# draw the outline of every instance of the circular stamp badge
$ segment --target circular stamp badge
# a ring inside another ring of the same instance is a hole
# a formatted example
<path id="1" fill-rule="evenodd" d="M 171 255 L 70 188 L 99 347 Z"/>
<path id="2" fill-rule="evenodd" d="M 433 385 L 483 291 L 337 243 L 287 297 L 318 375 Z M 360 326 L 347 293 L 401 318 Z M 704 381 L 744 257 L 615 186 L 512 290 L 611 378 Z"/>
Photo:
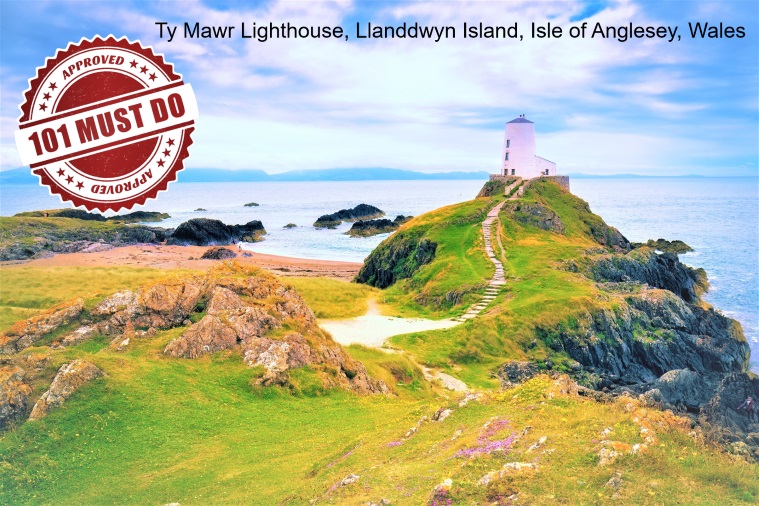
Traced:
<path id="1" fill-rule="evenodd" d="M 24 95 L 16 140 L 21 159 L 40 179 L 40 184 L 49 187 L 51 193 L 86 209 L 110 210 L 129 209 L 164 191 L 183 167 L 198 111 L 193 90 L 163 57 L 137 42 L 122 38 L 96 36 L 93 40 L 82 39 L 78 44 L 71 44 L 40 67 Z"/>

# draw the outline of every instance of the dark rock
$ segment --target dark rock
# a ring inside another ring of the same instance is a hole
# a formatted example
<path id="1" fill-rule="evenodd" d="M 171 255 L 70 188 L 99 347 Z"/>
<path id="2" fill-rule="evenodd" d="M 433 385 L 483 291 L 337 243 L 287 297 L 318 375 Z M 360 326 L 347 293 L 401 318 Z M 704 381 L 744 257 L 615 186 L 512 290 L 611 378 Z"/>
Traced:
<path id="1" fill-rule="evenodd" d="M 237 257 L 237 254 L 233 251 L 227 248 L 221 247 L 213 247 L 206 250 L 201 257 L 201 259 L 223 260 L 235 258 Z"/>
<path id="2" fill-rule="evenodd" d="M 259 205 L 260 204 L 253 202 L 251 202 L 243 205 L 246 207 L 258 207 Z"/>
<path id="3" fill-rule="evenodd" d="M 317 228 L 334 228 L 343 221 L 353 221 L 377 218 L 384 216 L 385 212 L 371 205 L 364 204 L 360 204 L 351 209 L 343 209 L 335 213 L 320 216 L 313 225 Z"/>
<path id="4" fill-rule="evenodd" d="M 644 246 L 656 250 L 663 252 L 677 254 L 681 254 L 694 251 L 690 246 L 682 241 L 678 240 L 670 241 L 660 238 L 655 241 L 650 239 L 645 243 L 632 243 L 633 248 L 639 248 Z"/>
<path id="5" fill-rule="evenodd" d="M 605 256 L 593 260 L 591 268 L 591 275 L 597 281 L 622 282 L 636 281 L 640 283 L 645 283 L 651 286 L 668 290 L 690 303 L 697 301 L 700 294 L 709 289 L 705 271 L 701 269 L 694 269 L 679 262 L 677 255 L 670 253 L 657 254 L 653 249 L 643 247 L 632 251 L 626 254 L 618 254 Z"/>
<path id="6" fill-rule="evenodd" d="M 106 221 L 93 219 L 83 220 L 70 218 L 64 219 L 57 217 L 48 218 L 26 217 L 3 218 L 8 221 L 9 227 L 0 232 L 0 261 L 47 257 L 54 253 L 63 253 L 78 252 L 90 248 L 93 244 L 102 243 L 114 246 L 147 243 L 161 243 L 171 231 L 162 228 L 112 222 L 94 225 L 93 221 Z"/>
<path id="7" fill-rule="evenodd" d="M 752 449 L 755 459 L 759 460 L 759 436 L 759 413 L 755 404 L 754 412 L 751 416 L 744 410 L 737 410 L 750 395 L 755 401 L 759 401 L 759 378 L 753 378 L 744 372 L 739 372 L 725 376 L 719 385 L 716 393 L 712 398 L 701 410 L 699 420 L 713 428 L 714 436 L 723 442 L 745 441 Z"/>
<path id="8" fill-rule="evenodd" d="M 105 221 L 108 219 L 101 214 L 93 213 L 78 209 L 54 209 L 56 210 L 35 211 L 18 213 L 13 216 L 18 217 L 45 217 L 68 218 L 90 221 Z"/>
<path id="9" fill-rule="evenodd" d="M 563 234 L 566 228 L 558 215 L 549 208 L 541 204 L 532 202 L 511 201 L 507 201 L 502 208 L 501 212 L 509 216 L 514 220 L 523 225 L 533 226 L 548 231 Z"/>
<path id="10" fill-rule="evenodd" d="M 367 258 L 355 281 L 380 288 L 386 288 L 400 279 L 411 277 L 420 267 L 432 261 L 438 244 L 427 239 L 423 239 L 421 231 L 411 231 L 407 232 L 402 230 L 376 247 Z"/>
<path id="11" fill-rule="evenodd" d="M 388 219 L 366 220 L 361 220 L 354 222 L 350 230 L 345 234 L 355 237 L 367 237 L 395 231 L 404 223 L 412 218 L 411 216 L 407 216 L 399 215 L 392 221 Z"/>
<path id="12" fill-rule="evenodd" d="M 665 373 L 677 369 L 688 369 L 704 376 L 727 374 L 734 371 L 745 371 L 748 364 L 749 348 L 739 324 L 717 312 L 684 303 L 680 298 L 665 290 L 644 290 L 640 294 L 628 296 L 625 303 L 614 309 L 603 309 L 588 313 L 572 326 L 564 325 L 552 329 L 538 328 L 538 333 L 548 345 L 557 350 L 562 350 L 604 381 L 595 386 L 647 384 L 655 382 Z"/>
<path id="13" fill-rule="evenodd" d="M 296 228 L 297 226 L 296 224 L 292 223 L 288 223 L 282 228 L 289 229 Z"/>
<path id="14" fill-rule="evenodd" d="M 108 221 L 116 221 L 124 223 L 145 222 L 158 222 L 170 218 L 170 215 L 166 213 L 142 211 L 136 211 L 122 215 L 118 215 L 108 218 Z"/>
<path id="15" fill-rule="evenodd" d="M 239 241 L 254 242 L 262 240 L 261 236 L 265 234 L 265 230 L 261 222 L 256 220 L 243 225 L 227 225 L 218 220 L 203 218 L 196 218 L 180 224 L 168 239 L 167 244 L 174 245 L 228 245 Z"/>
<path id="16" fill-rule="evenodd" d="M 527 381 L 540 373 L 537 364 L 531 362 L 517 361 L 512 361 L 503 365 L 498 369 L 497 374 L 502 388 L 509 388 L 518 385 Z"/>
<path id="17" fill-rule="evenodd" d="M 703 375 L 687 369 L 670 370 L 650 386 L 658 392 L 665 407 L 672 409 L 696 412 L 711 399 L 715 392 L 719 381 L 719 375 Z"/>
<path id="18" fill-rule="evenodd" d="M 197 208 L 193 211 L 198 212 L 203 212 L 208 211 L 204 208 Z"/>

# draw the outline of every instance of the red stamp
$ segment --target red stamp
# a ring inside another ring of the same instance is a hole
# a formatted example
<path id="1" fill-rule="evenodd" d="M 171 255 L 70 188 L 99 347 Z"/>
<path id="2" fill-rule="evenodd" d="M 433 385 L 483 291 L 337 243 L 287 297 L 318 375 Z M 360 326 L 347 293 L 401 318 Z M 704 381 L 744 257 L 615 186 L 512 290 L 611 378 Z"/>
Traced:
<path id="1" fill-rule="evenodd" d="M 71 44 L 37 69 L 37 75 L 29 81 L 30 87 L 25 93 L 15 139 L 22 160 L 51 192 L 78 206 L 102 211 L 133 207 L 162 192 L 183 168 L 198 111 L 193 90 L 163 57 L 136 42 L 110 36 L 106 38 L 82 39 L 79 44 Z"/>

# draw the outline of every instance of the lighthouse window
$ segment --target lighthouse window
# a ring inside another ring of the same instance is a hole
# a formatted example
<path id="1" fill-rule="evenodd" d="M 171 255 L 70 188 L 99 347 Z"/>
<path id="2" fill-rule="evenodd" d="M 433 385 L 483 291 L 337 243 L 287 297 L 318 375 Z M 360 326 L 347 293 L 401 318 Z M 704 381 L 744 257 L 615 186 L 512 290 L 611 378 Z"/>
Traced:
<path id="1" fill-rule="evenodd" d="M 509 159 L 509 153 L 507 153 L 509 152 L 505 153 L 505 161 L 508 161 Z"/>
<path id="2" fill-rule="evenodd" d="M 506 142 L 506 148 L 509 148 L 510 146 L 510 139 L 507 139 Z"/>
<path id="3" fill-rule="evenodd" d="M 515 175 L 515 169 L 511 169 L 511 175 Z"/>

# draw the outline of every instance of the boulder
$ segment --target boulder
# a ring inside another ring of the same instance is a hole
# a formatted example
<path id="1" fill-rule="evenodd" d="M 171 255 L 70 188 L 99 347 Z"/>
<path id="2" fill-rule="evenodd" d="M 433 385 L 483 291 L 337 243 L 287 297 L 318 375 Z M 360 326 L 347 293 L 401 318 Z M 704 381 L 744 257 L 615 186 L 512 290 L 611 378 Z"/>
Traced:
<path id="1" fill-rule="evenodd" d="M 45 336 L 61 327 L 70 323 L 82 313 L 85 304 L 81 298 L 58 305 L 45 312 L 15 324 L 5 332 L 0 335 L 0 354 L 14 354 L 32 345 Z"/>
<path id="2" fill-rule="evenodd" d="M 529 380 L 540 373 L 538 366 L 532 362 L 520 361 L 510 361 L 501 366 L 498 370 L 497 375 L 500 381 L 502 388 L 508 388 L 516 386 Z"/>
<path id="3" fill-rule="evenodd" d="M 334 228 L 342 222 L 347 220 L 347 222 L 377 218 L 384 216 L 385 212 L 378 208 L 367 204 L 360 204 L 351 209 L 343 209 L 334 213 L 320 216 L 313 225 L 317 228 Z"/>
<path id="4" fill-rule="evenodd" d="M 201 259 L 224 260 L 235 258 L 237 257 L 237 253 L 232 250 L 228 248 L 216 246 L 217 247 L 212 247 L 205 251 L 201 257 Z"/>
<path id="5" fill-rule="evenodd" d="M 257 220 L 251 221 L 244 225 L 227 225 L 218 220 L 205 218 L 195 218 L 180 224 L 173 232 L 166 242 L 170 245 L 198 245 L 202 246 L 213 245 L 228 245 L 239 241 L 254 242 L 262 240 L 261 236 L 265 234 L 265 230 L 261 222 Z"/>
<path id="6" fill-rule="evenodd" d="M 711 399 L 717 388 L 717 383 L 708 376 L 699 374 L 688 369 L 679 369 L 669 371 L 661 376 L 651 387 L 658 391 L 663 403 L 671 408 L 680 409 L 696 412 Z"/>
<path id="7" fill-rule="evenodd" d="M 103 375 L 102 371 L 94 365 L 81 359 L 77 359 L 72 362 L 65 364 L 60 368 L 53 381 L 50 387 L 40 398 L 35 404 L 29 417 L 29 420 L 38 420 L 46 416 L 51 409 L 59 407 L 77 390 L 87 383 Z"/>
<path id="8" fill-rule="evenodd" d="M 4 429 L 16 420 L 26 409 L 28 397 L 32 391 L 31 387 L 24 382 L 24 370 L 16 366 L 0 366 L 0 430 Z"/>

